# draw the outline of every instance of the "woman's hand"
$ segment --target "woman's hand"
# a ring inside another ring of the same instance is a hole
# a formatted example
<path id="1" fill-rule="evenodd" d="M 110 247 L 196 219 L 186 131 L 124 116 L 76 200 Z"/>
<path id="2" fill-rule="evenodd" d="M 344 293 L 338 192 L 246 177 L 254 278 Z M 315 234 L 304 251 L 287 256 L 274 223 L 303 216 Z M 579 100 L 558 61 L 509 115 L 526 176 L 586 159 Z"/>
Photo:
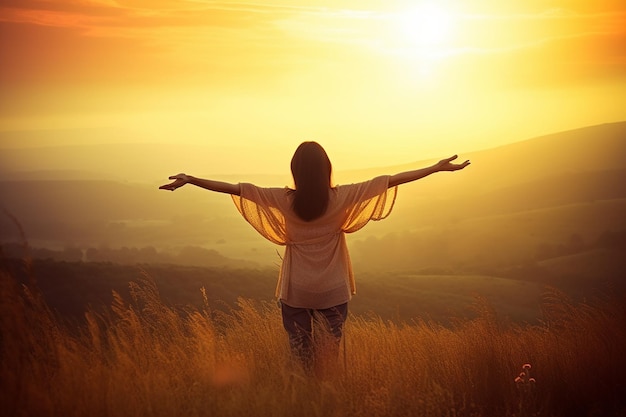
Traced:
<path id="1" fill-rule="evenodd" d="M 183 173 L 181 173 L 176 175 L 172 176 L 169 177 L 170 180 L 174 180 L 173 182 L 165 185 L 160 186 L 159 189 L 161 189 L 173 191 L 182 186 L 190 182 L 190 177 Z"/>
<path id="2" fill-rule="evenodd" d="M 452 156 L 452 157 L 444 159 L 440 161 L 436 164 L 436 169 L 439 171 L 455 171 L 460 170 L 464 168 L 470 164 L 470 161 L 468 160 L 460 164 L 454 164 L 450 162 L 454 160 L 459 156 L 457 155 Z"/>

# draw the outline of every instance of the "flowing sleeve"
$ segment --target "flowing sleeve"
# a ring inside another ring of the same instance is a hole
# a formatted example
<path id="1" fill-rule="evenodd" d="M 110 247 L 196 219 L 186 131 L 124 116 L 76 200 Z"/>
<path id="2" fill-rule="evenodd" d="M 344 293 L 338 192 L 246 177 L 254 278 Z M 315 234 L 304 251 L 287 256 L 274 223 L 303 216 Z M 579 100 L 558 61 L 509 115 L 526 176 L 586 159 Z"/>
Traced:
<path id="1" fill-rule="evenodd" d="M 286 236 L 285 219 L 280 207 L 285 205 L 285 198 L 286 190 L 278 188 L 268 188 L 258 187 L 252 184 L 246 183 L 241 183 L 240 186 L 241 191 L 239 196 L 232 195 L 233 200 L 238 210 L 247 222 L 249 223 L 264 237 L 275 244 L 282 245 L 286 245 Z"/>
<path id="2" fill-rule="evenodd" d="M 371 220 L 377 221 L 385 218 L 390 214 L 396 199 L 397 191 L 397 185 L 389 189 L 389 176 L 381 176 L 368 181 L 356 184 L 346 185 L 346 191 L 343 196 L 347 216 L 341 230 L 347 233 L 352 233 L 362 228 Z"/>

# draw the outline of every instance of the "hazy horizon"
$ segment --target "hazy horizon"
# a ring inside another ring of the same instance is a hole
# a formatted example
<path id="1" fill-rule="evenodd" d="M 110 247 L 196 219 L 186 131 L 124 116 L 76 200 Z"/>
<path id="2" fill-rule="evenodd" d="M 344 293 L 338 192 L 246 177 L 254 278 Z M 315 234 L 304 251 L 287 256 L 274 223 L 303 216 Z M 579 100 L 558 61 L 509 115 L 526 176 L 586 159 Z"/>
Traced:
<path id="1" fill-rule="evenodd" d="M 221 156 L 215 160 L 211 159 L 214 154 L 210 145 L 188 144 L 177 144 L 175 153 L 171 151 L 171 144 L 130 142 L 126 143 L 90 143 L 58 145 L 20 146 L 0 148 L 0 180 L 9 181 L 17 179 L 46 180 L 109 180 L 136 183 L 159 184 L 167 180 L 167 176 L 175 172 L 185 172 L 198 176 L 237 182 L 251 182 L 266 186 L 293 186 L 289 165 L 291 154 L 286 155 L 280 163 L 251 165 L 237 159 L 229 160 Z M 329 152 L 333 165 L 333 181 L 338 184 L 365 180 L 374 175 L 393 174 L 398 170 L 413 169 L 453 154 L 449 152 L 433 158 L 417 155 L 402 155 L 394 162 L 382 160 L 369 166 L 360 163 L 344 166 L 336 162 Z M 585 126 L 560 132 L 547 132 L 539 136 L 501 144 L 488 148 L 458 152 L 460 160 L 477 157 L 478 164 L 483 164 L 482 158 L 494 151 L 511 147 L 524 146 L 528 143 L 540 143 L 545 138 L 566 136 L 590 129 L 618 128 L 624 121 L 608 122 L 593 126 Z M 267 150 L 293 151 L 269 144 Z M 581 150 L 570 148 L 570 156 Z M 472 169 L 482 170 L 480 166 Z"/>

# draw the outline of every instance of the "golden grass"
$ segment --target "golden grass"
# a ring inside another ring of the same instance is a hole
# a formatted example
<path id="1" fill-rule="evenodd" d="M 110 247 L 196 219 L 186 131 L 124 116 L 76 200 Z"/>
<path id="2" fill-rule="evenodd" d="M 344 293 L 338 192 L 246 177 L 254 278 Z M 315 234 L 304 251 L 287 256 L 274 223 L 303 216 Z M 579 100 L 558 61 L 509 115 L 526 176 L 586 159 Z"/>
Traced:
<path id="1" fill-rule="evenodd" d="M 432 322 L 397 324 L 372 316 L 350 317 L 338 360 L 320 376 L 307 376 L 291 358 L 287 339 L 281 324 L 279 309 L 274 305 L 241 299 L 237 308 L 229 314 L 212 311 L 208 304 L 204 310 L 179 311 L 162 303 L 156 285 L 147 277 L 138 277 L 138 283 L 131 283 L 132 301 L 116 295 L 108 316 L 86 311 L 86 325 L 77 328 L 67 326 L 50 311 L 32 283 L 21 287 L 8 272 L 1 272 L 1 361 L 0 414 L 8 416 L 166 416 L 455 416 L 597 416 L 625 415 L 626 369 L 624 354 L 626 343 L 625 309 L 619 300 L 576 304 L 554 290 L 545 300 L 543 325 L 532 326 L 501 322 L 488 303 L 478 300 L 479 319 L 461 320 L 452 328 Z M 524 363 L 532 363 L 533 395 L 525 395 L 514 381 Z"/>

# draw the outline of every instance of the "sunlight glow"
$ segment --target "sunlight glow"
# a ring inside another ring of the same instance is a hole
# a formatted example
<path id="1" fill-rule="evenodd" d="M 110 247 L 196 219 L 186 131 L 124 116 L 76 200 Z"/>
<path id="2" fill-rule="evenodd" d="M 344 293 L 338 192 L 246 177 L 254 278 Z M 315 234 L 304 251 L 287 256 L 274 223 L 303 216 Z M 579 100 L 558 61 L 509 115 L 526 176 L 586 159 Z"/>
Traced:
<path id="1" fill-rule="evenodd" d="M 429 85 L 437 79 L 440 61 L 451 55 L 451 51 L 454 46 L 454 38 L 457 33 L 457 24 L 458 18 L 451 8 L 432 3 L 425 2 L 415 6 L 401 11 L 392 18 L 393 33 L 390 48 L 396 56 L 406 59 L 414 68 L 412 80 L 406 80 L 410 83 L 418 82 L 423 85 Z"/>
<path id="2" fill-rule="evenodd" d="M 342 169 L 395 165 L 399 159 L 437 158 L 449 152 L 487 148 L 561 130 L 623 120 L 626 103 L 626 64 L 623 45 L 626 38 L 626 1 L 618 0 L 595 2 L 568 1 L 398 0 L 387 2 L 344 1 L 244 2 L 197 0 L 97 0 L 47 1 L 23 0 L 0 3 L 2 34 L 0 38 L 0 86 L 0 149 L 47 146 L 153 142 L 210 146 L 215 154 L 200 167 L 201 172 L 283 172 L 291 152 L 302 139 L 319 140 L 331 151 Z M 0 158 L 0 169 L 8 163 Z"/>
<path id="3" fill-rule="evenodd" d="M 403 12 L 398 20 L 400 32 L 410 42 L 420 46 L 431 46 L 440 45 L 450 40 L 453 33 L 454 25 L 454 18 L 451 12 L 437 5 L 430 3 L 425 3 L 413 9 Z"/>

